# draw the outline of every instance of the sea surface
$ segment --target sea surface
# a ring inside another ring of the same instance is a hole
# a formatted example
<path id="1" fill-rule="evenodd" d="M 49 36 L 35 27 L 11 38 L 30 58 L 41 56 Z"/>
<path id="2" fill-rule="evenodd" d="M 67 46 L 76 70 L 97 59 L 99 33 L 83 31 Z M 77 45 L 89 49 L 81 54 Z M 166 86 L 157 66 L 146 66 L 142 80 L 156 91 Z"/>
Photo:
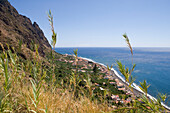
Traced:
<path id="1" fill-rule="evenodd" d="M 133 58 L 136 65 L 136 67 L 133 73 L 132 73 L 136 78 L 135 84 L 139 85 L 143 80 L 147 80 L 147 83 L 151 85 L 150 86 L 148 90 L 148 93 L 153 96 L 156 97 L 159 92 L 162 93 L 166 93 L 168 98 L 170 98 L 170 48 L 133 48 L 134 52 L 134 56 Z M 74 49 L 78 49 L 78 56 L 87 58 L 103 64 L 111 66 L 113 63 L 113 68 L 121 75 L 116 65 L 116 60 L 120 60 L 125 66 L 130 67 L 131 67 L 131 54 L 129 49 L 127 48 L 103 48 L 101 47 L 95 48 L 87 47 L 89 48 L 84 48 L 80 47 L 82 48 L 55 48 L 55 51 L 62 54 L 68 54 L 72 55 Z M 170 100 L 169 103 L 165 103 L 169 106 L 170 106 Z"/>

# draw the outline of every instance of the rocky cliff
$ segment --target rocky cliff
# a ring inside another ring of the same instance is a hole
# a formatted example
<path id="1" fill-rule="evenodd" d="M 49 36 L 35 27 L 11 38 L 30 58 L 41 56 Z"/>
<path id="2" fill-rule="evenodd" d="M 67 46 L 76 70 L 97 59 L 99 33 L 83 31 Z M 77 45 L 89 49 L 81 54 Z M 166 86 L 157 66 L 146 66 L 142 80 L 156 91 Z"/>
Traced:
<path id="1" fill-rule="evenodd" d="M 33 45 L 33 43 L 40 45 L 38 50 L 41 56 L 45 56 L 45 53 L 51 49 L 51 47 L 49 43 L 44 35 L 43 31 L 41 30 L 36 22 L 32 23 L 30 19 L 27 17 L 19 14 L 15 8 L 6 0 L 0 0 L 0 42 L 5 46 L 3 47 L 7 48 L 6 43 L 10 45 L 10 47 L 18 48 L 19 44 L 19 41 L 22 41 L 24 46 L 22 46 L 23 54 L 25 58 L 29 57 L 28 52 L 29 50 L 30 52 Z"/>

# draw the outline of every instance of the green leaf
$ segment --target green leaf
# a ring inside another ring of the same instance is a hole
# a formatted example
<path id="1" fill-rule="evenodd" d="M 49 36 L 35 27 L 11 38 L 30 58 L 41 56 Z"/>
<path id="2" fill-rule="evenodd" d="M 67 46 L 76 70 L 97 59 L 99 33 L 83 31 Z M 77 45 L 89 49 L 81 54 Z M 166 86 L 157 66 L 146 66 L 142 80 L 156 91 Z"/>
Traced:
<path id="1" fill-rule="evenodd" d="M 35 108 L 37 108 L 36 104 L 33 99 L 32 99 L 30 95 L 29 96 Z"/>

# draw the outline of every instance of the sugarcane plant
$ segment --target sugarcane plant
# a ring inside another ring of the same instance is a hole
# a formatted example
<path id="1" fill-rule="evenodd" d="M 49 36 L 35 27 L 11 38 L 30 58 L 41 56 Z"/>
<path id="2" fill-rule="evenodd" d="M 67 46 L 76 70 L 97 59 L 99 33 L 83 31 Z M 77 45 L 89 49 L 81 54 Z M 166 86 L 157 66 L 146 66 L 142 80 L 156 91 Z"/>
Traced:
<path id="1" fill-rule="evenodd" d="M 75 60 L 76 72 L 77 74 L 77 68 L 78 56 L 78 49 L 74 49 L 74 54 Z"/>
<path id="2" fill-rule="evenodd" d="M 51 44 L 53 48 L 54 50 L 55 48 L 55 47 L 57 40 L 57 34 L 54 30 L 53 20 L 53 16 L 51 12 L 51 10 L 49 10 L 48 15 L 48 19 L 50 23 L 52 34 L 52 39 Z M 51 53 L 52 57 L 54 57 L 52 53 L 52 47 L 51 49 Z"/>
<path id="3" fill-rule="evenodd" d="M 89 75 L 87 75 L 87 79 L 84 79 L 84 80 L 86 83 L 86 87 L 88 88 L 89 92 L 89 98 L 93 99 L 91 98 L 93 98 L 93 94 L 92 85 L 91 79 Z"/>
<path id="4" fill-rule="evenodd" d="M 146 80 L 142 81 L 144 82 L 140 82 L 140 85 L 139 87 L 145 94 L 147 98 L 148 88 L 150 87 L 150 83 L 148 86 Z"/>
<path id="5" fill-rule="evenodd" d="M 48 19 L 50 23 L 52 34 L 51 46 L 52 45 L 50 56 L 51 56 L 51 61 L 50 59 L 52 66 L 50 69 L 50 73 L 51 71 L 50 77 L 51 85 L 54 86 L 54 82 L 55 84 L 54 79 L 55 73 L 54 75 L 55 67 L 54 60 L 53 49 L 55 49 L 55 46 L 57 42 L 57 34 L 54 30 L 54 27 L 53 16 L 51 12 L 51 10 L 49 10 L 48 15 Z M 58 83 L 58 82 L 56 79 L 57 83 Z"/>
<path id="6" fill-rule="evenodd" d="M 128 89 L 129 87 L 133 94 L 133 89 L 132 85 L 135 80 L 136 80 L 135 77 L 132 76 L 132 72 L 133 72 L 136 66 L 136 64 L 133 64 L 133 50 L 128 37 L 126 34 L 123 34 L 123 36 L 130 50 L 132 58 L 132 62 L 131 60 L 132 64 L 132 68 L 130 70 L 128 67 L 124 67 L 126 66 L 122 64 L 120 60 L 119 62 L 117 59 L 116 63 L 117 61 L 117 66 L 120 72 L 125 78 L 125 80 L 128 84 Z"/>
<path id="7" fill-rule="evenodd" d="M 141 112 L 158 112 L 156 113 L 162 112 L 166 112 L 166 110 L 164 106 L 163 106 L 161 101 L 163 101 L 164 104 L 166 98 L 166 94 L 160 94 L 159 92 L 158 97 L 157 99 L 153 99 L 148 97 L 148 89 L 150 85 L 147 84 L 146 80 L 142 81 L 144 82 L 140 82 L 140 86 L 138 87 L 144 92 L 144 96 L 143 94 L 139 99 L 135 99 L 135 97 L 133 98 L 133 102 L 130 107 L 122 107 L 114 111 L 115 112 L 134 112 L 132 113 Z M 133 64 L 133 50 L 131 44 L 130 44 L 128 36 L 125 34 L 122 36 L 124 37 L 129 48 L 132 56 L 132 68 L 130 69 L 121 63 L 121 61 L 117 61 L 117 65 L 119 70 L 121 73 L 125 78 L 125 80 L 128 84 L 128 88 L 130 88 L 134 96 L 133 87 L 130 85 L 132 85 L 135 80 L 136 79 L 132 76 L 132 72 L 133 72 L 136 65 L 137 64 Z"/>

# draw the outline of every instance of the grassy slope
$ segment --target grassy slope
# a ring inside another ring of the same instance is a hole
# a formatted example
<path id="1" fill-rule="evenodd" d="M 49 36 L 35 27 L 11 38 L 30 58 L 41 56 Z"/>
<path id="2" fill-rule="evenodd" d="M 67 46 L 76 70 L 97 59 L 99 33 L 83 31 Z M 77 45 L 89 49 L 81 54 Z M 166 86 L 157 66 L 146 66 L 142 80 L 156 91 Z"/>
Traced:
<path id="1" fill-rule="evenodd" d="M 114 94 L 123 94 L 109 84 L 110 81 L 89 73 L 82 73 L 71 71 L 77 67 L 65 62 L 59 61 L 57 60 L 60 59 L 72 60 L 74 58 L 66 57 L 54 53 L 54 58 L 49 57 L 42 59 L 38 54 L 37 48 L 32 54 L 32 61 L 28 60 L 24 60 L 17 56 L 15 52 L 13 53 L 9 50 L 5 50 L 1 52 L 0 57 L 0 112 L 35 112 L 88 112 L 109 112 L 113 111 L 118 110 L 117 112 L 127 112 L 132 110 L 135 112 L 157 112 L 165 109 L 161 105 L 159 100 L 154 102 L 148 100 L 144 97 L 140 99 L 143 103 L 135 99 L 134 102 L 128 105 L 119 103 L 117 104 L 110 100 L 109 95 Z M 99 90 L 99 86 L 95 86 L 94 83 L 97 83 L 107 90 L 103 91 Z M 107 84 L 104 86 L 101 85 L 104 81 Z M 118 109 L 113 108 L 112 105 L 117 106 Z M 49 63 L 45 63 L 45 61 Z"/>
<path id="2" fill-rule="evenodd" d="M 55 56 L 52 60 L 49 57 L 45 58 L 41 58 L 36 51 L 32 53 L 33 59 L 32 61 L 24 60 L 20 57 L 18 57 L 16 53 L 12 53 L 11 50 L 4 50 L 1 54 L 0 71 L 1 75 L 0 76 L 1 81 L 0 82 L 0 111 L 2 112 L 6 111 L 19 112 L 30 112 L 34 111 L 39 112 L 45 112 L 46 110 L 49 112 L 99 112 L 112 110 L 105 104 L 101 103 L 99 104 L 97 100 L 92 102 L 87 92 L 80 88 L 77 81 L 74 81 L 73 71 L 71 71 L 72 65 L 58 60 L 56 59 L 68 59 L 70 58 L 65 58 L 55 52 Z M 77 96 L 80 92 L 82 95 Z M 82 80 L 81 76 L 78 80 Z M 76 84 L 74 88 L 74 84 Z"/>

